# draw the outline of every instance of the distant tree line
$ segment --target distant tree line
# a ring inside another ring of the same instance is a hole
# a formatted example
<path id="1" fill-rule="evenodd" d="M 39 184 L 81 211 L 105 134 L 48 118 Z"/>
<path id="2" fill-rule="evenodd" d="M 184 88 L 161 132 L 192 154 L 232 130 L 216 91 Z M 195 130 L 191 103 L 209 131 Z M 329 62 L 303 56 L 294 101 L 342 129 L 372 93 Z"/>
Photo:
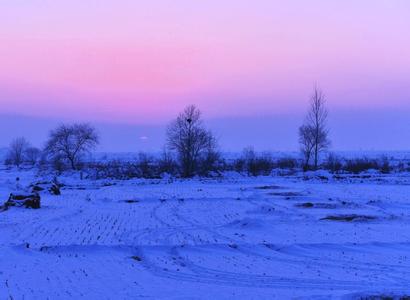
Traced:
<path id="1" fill-rule="evenodd" d="M 158 178 L 166 174 L 173 176 L 187 178 L 195 176 L 217 176 L 224 172 L 232 171 L 254 176 L 271 174 L 273 170 L 281 170 L 294 171 L 300 169 L 307 171 L 321 168 L 334 172 L 345 172 L 358 173 L 372 168 L 386 173 L 392 170 L 389 160 L 385 158 L 377 160 L 365 158 L 346 160 L 329 153 L 324 157 L 330 145 L 328 123 L 328 112 L 324 93 L 316 87 L 310 99 L 308 111 L 303 123 L 299 128 L 299 140 L 301 159 L 297 159 L 293 157 L 273 158 L 270 152 L 258 153 L 251 147 L 245 148 L 240 156 L 234 159 L 225 158 L 221 155 L 215 135 L 205 126 L 201 112 L 198 108 L 192 105 L 185 108 L 169 125 L 166 132 L 166 142 L 161 156 L 155 156 L 141 152 L 135 161 L 131 162 L 112 160 L 107 162 L 99 161 L 89 161 L 85 158 L 99 145 L 99 136 L 95 128 L 88 123 L 72 124 L 62 124 L 50 132 L 45 145 L 42 149 L 35 148 L 23 137 L 16 138 L 10 144 L 5 163 L 19 167 L 24 166 L 35 166 L 46 169 L 51 168 L 59 172 L 67 170 L 85 170 L 92 178 L 131 178 L 135 177 Z M 405 171 L 409 166 L 399 165 L 395 167 Z"/>

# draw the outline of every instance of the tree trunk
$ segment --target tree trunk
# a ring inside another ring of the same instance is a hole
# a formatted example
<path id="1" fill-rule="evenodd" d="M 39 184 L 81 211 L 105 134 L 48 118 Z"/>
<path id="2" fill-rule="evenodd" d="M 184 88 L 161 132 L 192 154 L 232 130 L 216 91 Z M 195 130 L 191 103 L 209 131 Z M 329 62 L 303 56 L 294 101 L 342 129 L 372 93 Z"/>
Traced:
<path id="1" fill-rule="evenodd" d="M 70 159 L 70 162 L 72 170 L 76 170 L 75 162 L 74 159 Z"/>

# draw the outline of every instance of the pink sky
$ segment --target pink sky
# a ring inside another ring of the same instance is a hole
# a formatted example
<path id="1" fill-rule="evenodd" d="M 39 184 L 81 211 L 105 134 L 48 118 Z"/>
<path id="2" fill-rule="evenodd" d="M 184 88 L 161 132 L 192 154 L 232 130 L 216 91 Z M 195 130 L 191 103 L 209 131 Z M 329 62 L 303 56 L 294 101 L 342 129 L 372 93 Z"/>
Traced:
<path id="1" fill-rule="evenodd" d="M 193 103 L 201 107 L 209 117 L 227 117 L 278 114 L 298 110 L 303 111 L 313 86 L 318 83 L 324 90 L 332 110 L 354 107 L 360 109 L 410 109 L 410 2 L 389 0 L 334 1 L 212 0 L 203 1 L 181 0 L 136 1 L 132 0 L 107 1 L 97 0 L 2 0 L 0 6 L 0 113 L 63 117 L 70 119 L 108 120 L 116 122 L 160 123 L 166 122 L 185 105 Z"/>

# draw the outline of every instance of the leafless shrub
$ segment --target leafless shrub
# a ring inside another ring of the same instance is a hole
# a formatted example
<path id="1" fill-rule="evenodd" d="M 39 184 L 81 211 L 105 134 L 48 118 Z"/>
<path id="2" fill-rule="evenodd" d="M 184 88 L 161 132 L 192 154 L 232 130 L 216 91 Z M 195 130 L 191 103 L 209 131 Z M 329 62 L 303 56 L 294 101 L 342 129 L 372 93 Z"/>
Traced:
<path id="1" fill-rule="evenodd" d="M 212 172 L 218 172 L 221 168 L 222 162 L 220 153 L 217 150 L 217 144 L 216 139 L 212 136 L 210 136 L 210 140 L 208 145 L 207 147 L 200 156 L 199 159 L 199 166 L 198 171 L 200 175 L 206 176 L 210 174 Z"/>
<path id="2" fill-rule="evenodd" d="M 157 178 L 158 176 L 158 165 L 154 158 L 146 153 L 141 152 L 140 154 L 139 152 L 137 167 L 139 172 L 139 176 L 137 177 L 148 178 Z"/>
<path id="3" fill-rule="evenodd" d="M 284 157 L 286 158 L 281 158 L 276 161 L 274 166 L 275 168 L 284 169 L 294 169 L 298 167 L 299 165 L 298 161 L 296 159 L 289 157 L 288 158 Z"/>
<path id="4" fill-rule="evenodd" d="M 234 162 L 235 167 L 236 171 L 241 172 L 245 172 L 249 175 L 253 176 L 266 175 L 270 174 L 274 166 L 274 161 L 269 153 L 263 153 L 258 155 L 254 150 L 253 147 L 248 147 L 243 150 L 242 156 Z"/>
<path id="5" fill-rule="evenodd" d="M 349 159 L 343 167 L 344 170 L 349 173 L 353 173 L 356 174 L 370 170 L 377 170 L 384 174 L 389 173 L 391 172 L 393 168 L 390 163 L 389 159 L 386 157 L 382 157 L 379 159 L 370 159 L 365 157 L 363 158 Z"/>
<path id="6" fill-rule="evenodd" d="M 123 180 L 140 177 L 140 171 L 137 164 L 118 160 L 113 160 L 106 162 L 96 162 L 88 165 L 87 171 L 90 178 L 97 179 L 116 179 Z"/>
<path id="7" fill-rule="evenodd" d="M 324 163 L 324 168 L 332 172 L 340 172 L 343 168 L 343 160 L 339 157 L 336 155 L 332 153 L 329 153 L 328 157 L 327 155 L 327 158 Z"/>
<path id="8" fill-rule="evenodd" d="M 26 162 L 31 165 L 33 166 L 36 165 L 40 158 L 41 154 L 41 150 L 35 147 L 28 147 L 25 151 L 24 153 L 25 161 Z"/>
<path id="9" fill-rule="evenodd" d="M 379 169 L 381 173 L 387 174 L 391 172 L 393 168 L 390 163 L 390 161 L 387 156 L 383 156 L 379 165 Z"/>
<path id="10" fill-rule="evenodd" d="M 158 165 L 159 173 L 162 174 L 166 173 L 171 175 L 175 175 L 177 172 L 177 167 L 178 169 L 177 163 L 174 158 L 173 154 L 165 148 L 164 148 L 160 158 L 159 157 Z"/>

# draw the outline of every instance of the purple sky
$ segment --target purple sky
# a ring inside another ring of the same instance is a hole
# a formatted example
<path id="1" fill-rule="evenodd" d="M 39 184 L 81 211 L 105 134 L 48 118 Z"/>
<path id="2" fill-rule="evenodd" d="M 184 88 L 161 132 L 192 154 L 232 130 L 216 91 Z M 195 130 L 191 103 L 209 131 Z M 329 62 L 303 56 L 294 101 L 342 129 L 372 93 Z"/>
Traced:
<path id="1" fill-rule="evenodd" d="M 25 135 L 36 144 L 41 144 L 50 128 L 61 121 L 91 121 L 99 126 L 103 139 L 102 150 L 129 151 L 156 148 L 163 142 L 163 126 L 187 104 L 196 104 L 202 109 L 210 125 L 220 136 L 222 146 L 230 150 L 253 144 L 259 149 L 297 150 L 296 130 L 302 120 L 312 88 L 318 83 L 327 95 L 334 149 L 367 149 L 400 150 L 409 149 L 405 140 L 409 141 L 410 83 L 410 2 L 390 0 L 333 1 L 213 0 L 202 1 L 180 0 L 134 1 L 60 0 L 2 0 L 0 12 L 0 104 L 1 146 L 7 145 L 13 135 Z M 119 139 L 124 131 L 130 134 Z"/>

